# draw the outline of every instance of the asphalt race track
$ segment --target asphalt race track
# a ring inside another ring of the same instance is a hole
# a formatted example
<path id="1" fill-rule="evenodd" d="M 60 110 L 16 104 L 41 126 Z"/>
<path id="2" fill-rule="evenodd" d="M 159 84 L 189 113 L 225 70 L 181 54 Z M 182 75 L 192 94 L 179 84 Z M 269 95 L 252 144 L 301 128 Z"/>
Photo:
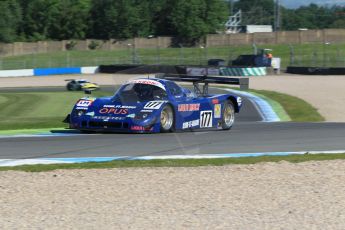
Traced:
<path id="1" fill-rule="evenodd" d="M 33 137 L 12 137 L 0 138 L 0 159 L 19 159 L 52 158 L 97 157 L 138 156 L 173 155 L 208 154 L 241 153 L 276 152 L 305 151 L 320 151 L 345 150 L 345 123 L 299 123 L 285 122 L 269 123 L 261 122 L 261 117 L 252 104 L 247 100 L 245 100 L 245 106 L 241 112 L 237 117 L 237 121 L 231 131 L 214 130 L 190 131 L 176 133 L 160 134 L 88 134 L 80 135 L 73 131 L 66 130 L 66 132 L 52 131 L 57 136 Z"/>
<path id="2" fill-rule="evenodd" d="M 140 156 L 155 155 L 200 154 L 243 153 L 288 151 L 337 150 L 341 150 L 345 149 L 345 124 L 333 123 L 268 123 L 240 122 L 230 131 L 185 132 L 183 133 L 159 134 L 148 134 L 144 135 L 138 134 L 105 134 L 87 135 L 43 137 L 6 138 L 0 139 L 0 159 L 19 159 L 51 157 L 53 158 L 86 157 Z"/>

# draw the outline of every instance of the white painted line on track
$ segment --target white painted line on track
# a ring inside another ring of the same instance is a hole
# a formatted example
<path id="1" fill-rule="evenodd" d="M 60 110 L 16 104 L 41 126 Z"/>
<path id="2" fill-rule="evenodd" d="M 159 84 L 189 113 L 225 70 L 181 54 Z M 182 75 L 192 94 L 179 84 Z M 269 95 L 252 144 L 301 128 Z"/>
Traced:
<path id="1" fill-rule="evenodd" d="M 331 150 L 329 151 L 307 151 L 285 152 L 274 152 L 252 153 L 233 153 L 221 154 L 189 155 L 172 155 L 150 156 L 125 156 L 103 157 L 98 157 L 64 158 L 48 158 L 26 159 L 0 159 L 0 167 L 11 166 L 27 165 L 46 164 L 56 164 L 75 163 L 98 162 L 105 162 L 117 160 L 156 160 L 179 159 L 209 159 L 232 158 L 250 157 L 271 156 L 278 156 L 299 155 L 303 155 L 308 154 L 312 155 L 321 154 L 340 154 L 345 153 L 345 150 Z"/>

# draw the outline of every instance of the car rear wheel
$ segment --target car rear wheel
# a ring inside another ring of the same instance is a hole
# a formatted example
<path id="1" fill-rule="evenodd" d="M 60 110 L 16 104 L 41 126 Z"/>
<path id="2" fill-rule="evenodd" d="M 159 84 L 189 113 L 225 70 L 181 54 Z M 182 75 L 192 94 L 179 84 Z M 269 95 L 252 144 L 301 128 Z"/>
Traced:
<path id="1" fill-rule="evenodd" d="M 235 121 L 235 111 L 233 103 L 230 101 L 226 101 L 223 105 L 223 109 L 222 124 L 222 128 L 223 130 L 227 130 L 231 129 Z"/>
<path id="2" fill-rule="evenodd" d="M 174 115 L 172 107 L 170 105 L 166 105 L 162 110 L 161 112 L 160 119 L 160 128 L 161 132 L 171 132 L 173 131 L 174 121 Z"/>

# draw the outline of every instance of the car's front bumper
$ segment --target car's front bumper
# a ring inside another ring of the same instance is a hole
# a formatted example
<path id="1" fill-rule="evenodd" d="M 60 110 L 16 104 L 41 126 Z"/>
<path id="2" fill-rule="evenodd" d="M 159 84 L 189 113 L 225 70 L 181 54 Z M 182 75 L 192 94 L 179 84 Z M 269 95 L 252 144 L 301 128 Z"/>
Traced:
<path id="1" fill-rule="evenodd" d="M 88 118 L 83 116 L 79 118 L 75 118 L 70 120 L 70 128 L 75 129 L 87 131 L 108 132 L 134 133 L 151 133 L 160 132 L 160 124 L 155 121 L 157 120 L 153 118 L 142 121 L 143 120 L 137 120 L 130 118 L 126 118 L 121 120 L 109 119 L 98 119 Z"/>

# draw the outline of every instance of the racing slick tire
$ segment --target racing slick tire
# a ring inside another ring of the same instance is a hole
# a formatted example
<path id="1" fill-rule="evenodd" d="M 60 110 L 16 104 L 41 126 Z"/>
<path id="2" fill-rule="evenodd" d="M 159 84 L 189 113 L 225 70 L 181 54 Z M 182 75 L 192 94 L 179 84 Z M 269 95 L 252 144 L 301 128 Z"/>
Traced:
<path id="1" fill-rule="evenodd" d="M 175 122 L 174 117 L 174 113 L 172 107 L 169 105 L 165 105 L 161 112 L 160 119 L 160 130 L 162 133 L 173 132 L 174 130 L 174 124 Z"/>
<path id="2" fill-rule="evenodd" d="M 222 122 L 222 129 L 225 130 L 230 130 L 232 127 L 235 121 L 235 111 L 233 103 L 231 101 L 227 100 L 223 105 L 223 111 Z"/>
<path id="3" fill-rule="evenodd" d="M 73 89 L 73 87 L 69 84 L 67 84 L 66 88 L 68 91 L 72 91 Z"/>

